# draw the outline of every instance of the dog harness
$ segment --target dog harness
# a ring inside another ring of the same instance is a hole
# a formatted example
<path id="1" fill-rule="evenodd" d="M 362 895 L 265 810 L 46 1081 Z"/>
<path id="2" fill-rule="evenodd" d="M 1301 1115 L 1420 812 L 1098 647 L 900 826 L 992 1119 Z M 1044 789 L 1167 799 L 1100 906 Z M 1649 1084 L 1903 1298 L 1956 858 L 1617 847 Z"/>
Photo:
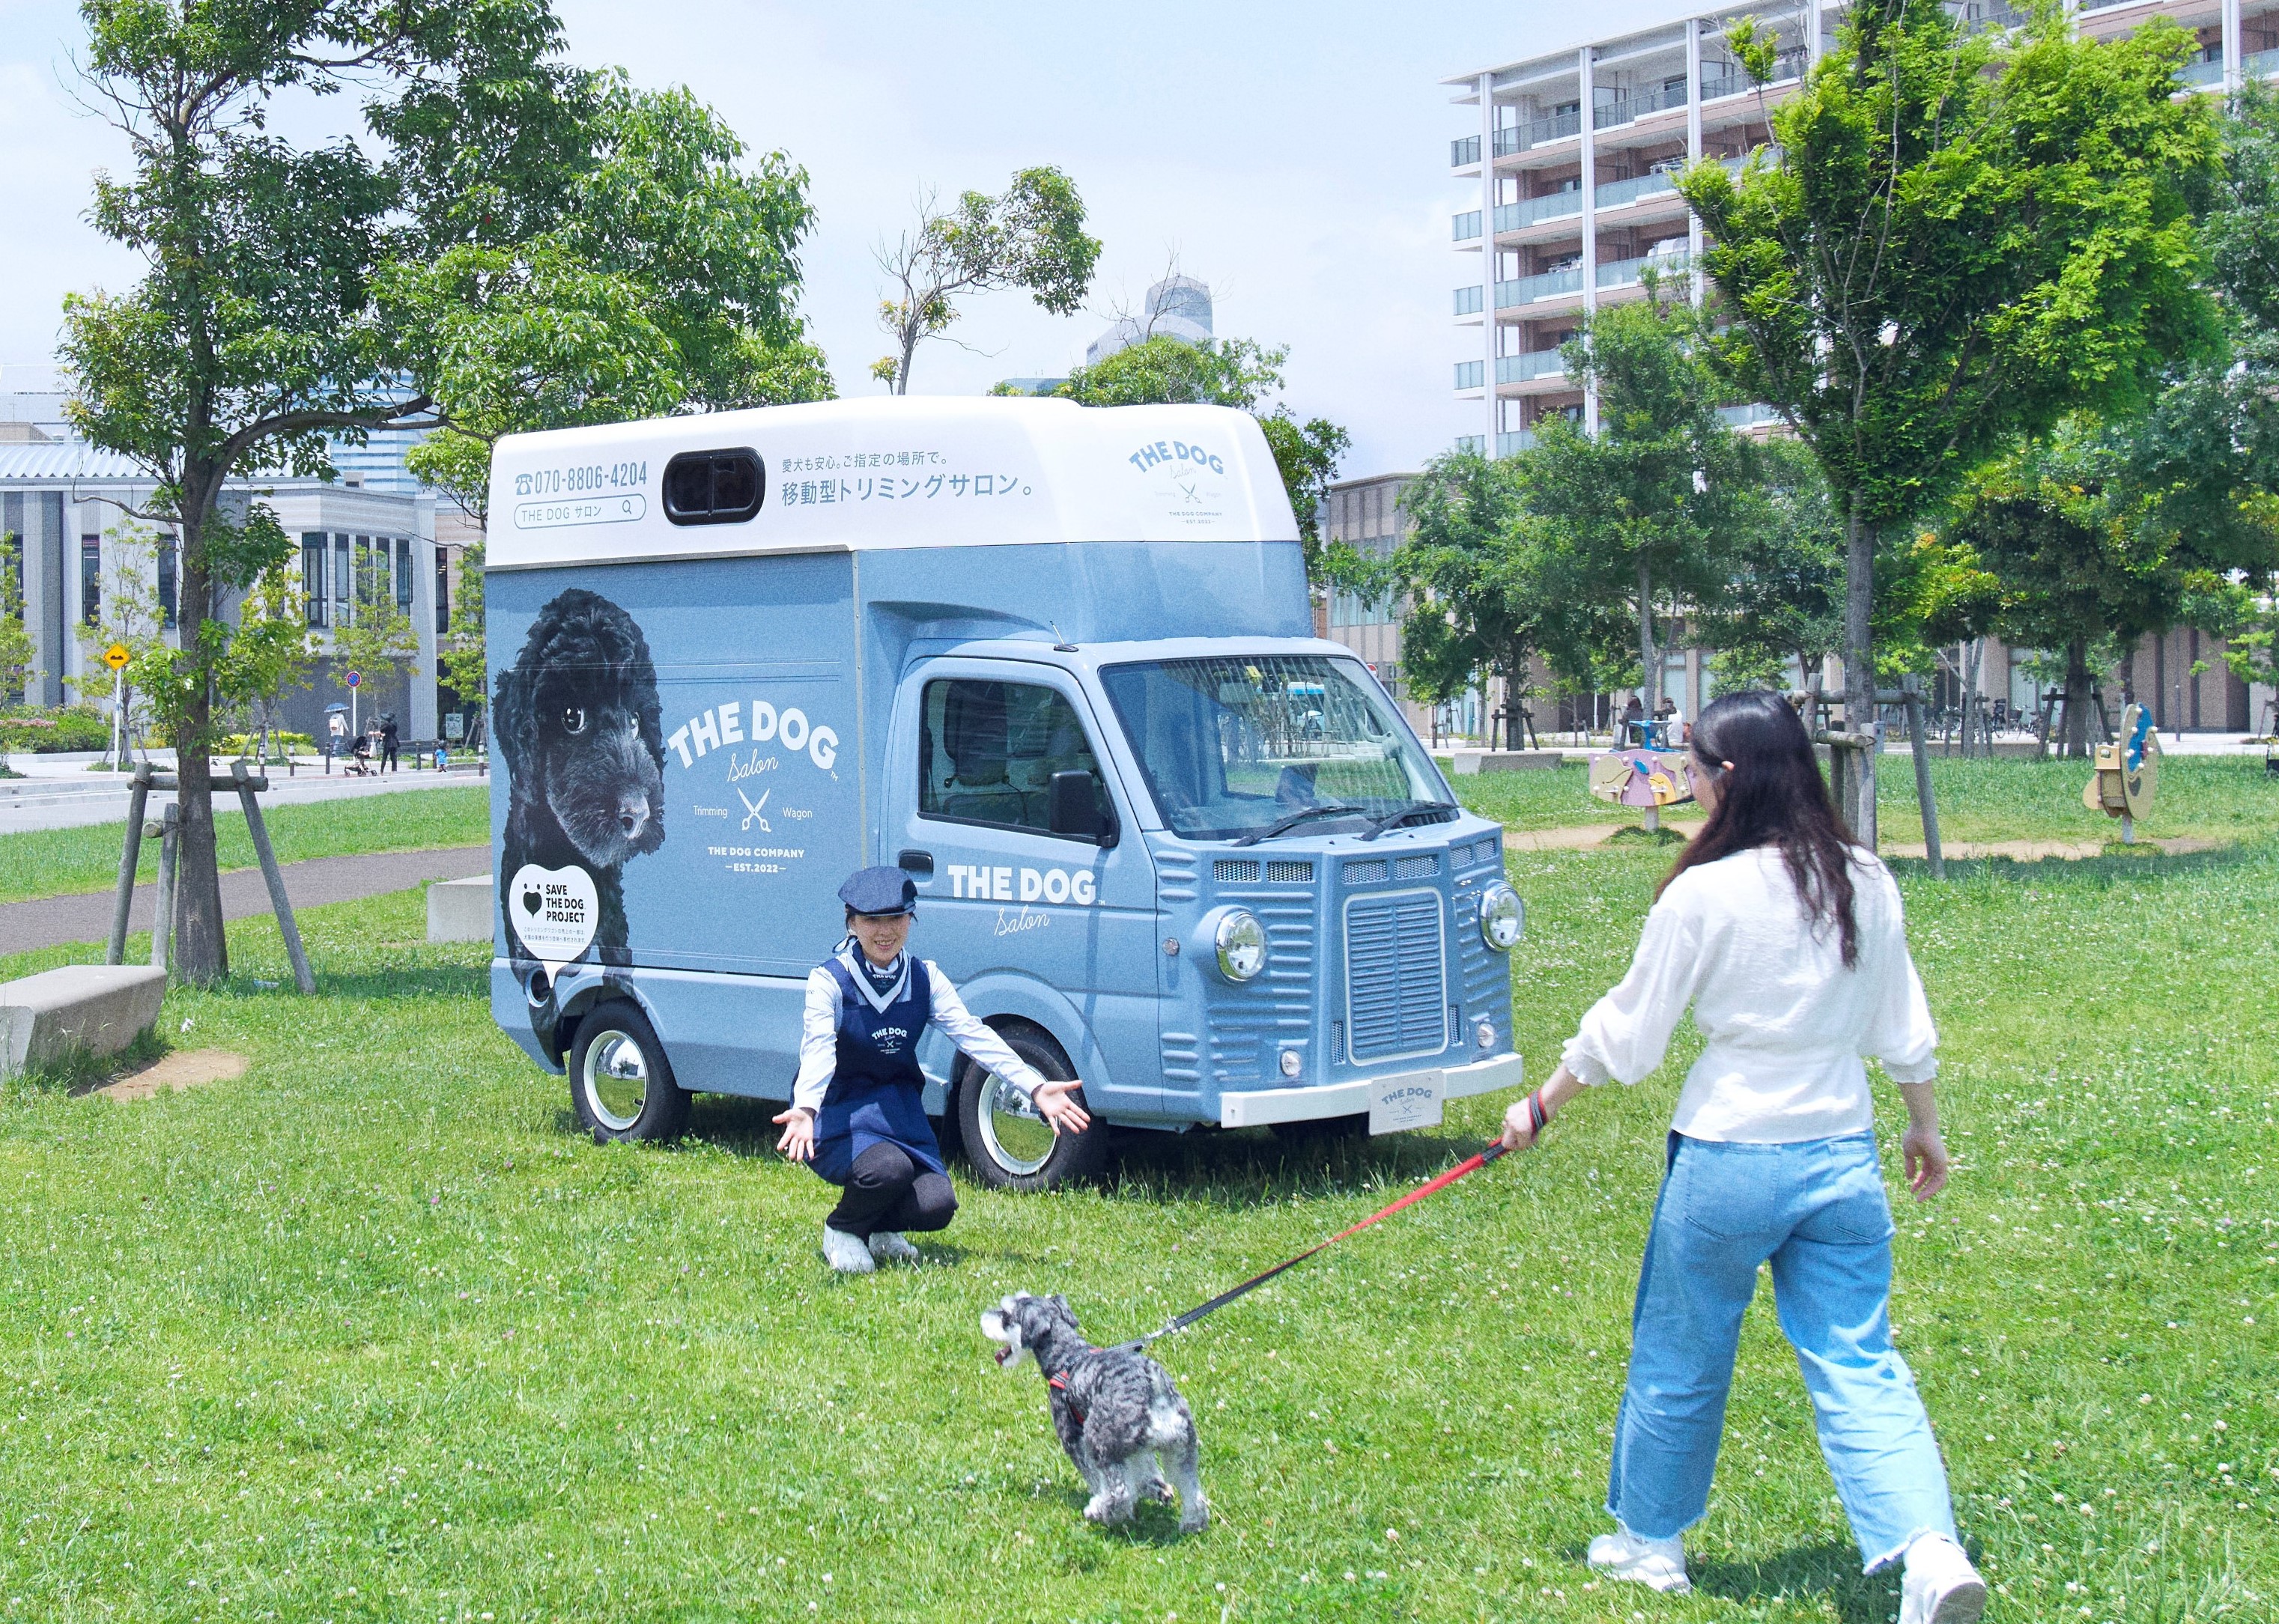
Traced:
<path id="1" fill-rule="evenodd" d="M 1078 1407 L 1073 1398 L 1069 1373 L 1063 1370 L 1047 1377 L 1048 1388 L 1061 1392 L 1068 1398 L 1071 1415 L 1080 1429 L 1086 1424 L 1086 1413 Z"/>
<path id="2" fill-rule="evenodd" d="M 815 1169 L 829 1181 L 844 1184 L 856 1158 L 877 1143 L 893 1144 L 925 1171 L 946 1172 L 933 1129 L 923 1108 L 925 1077 L 915 1058 L 916 1048 L 931 1016 L 932 988 L 926 965 L 907 951 L 883 988 L 866 966 L 850 962 L 858 950 L 845 946 L 825 964 L 840 990 L 840 1003 L 833 1075 L 817 1120 Z"/>

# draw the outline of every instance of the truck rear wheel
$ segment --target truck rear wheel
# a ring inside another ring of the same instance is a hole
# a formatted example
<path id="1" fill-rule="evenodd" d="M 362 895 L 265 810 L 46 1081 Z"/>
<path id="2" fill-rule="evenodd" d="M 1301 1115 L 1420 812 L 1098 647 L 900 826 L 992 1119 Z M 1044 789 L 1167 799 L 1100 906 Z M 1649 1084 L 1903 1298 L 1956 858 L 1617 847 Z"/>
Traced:
<path id="1" fill-rule="evenodd" d="M 1089 1129 L 1079 1134 L 1057 1134 L 1013 1086 L 971 1061 L 961 1061 L 953 1112 L 965 1153 L 978 1181 L 992 1188 L 1038 1192 L 1094 1176 L 1105 1165 L 1108 1126 L 1095 1118 Z M 1024 1023 L 1002 1028 L 1001 1035 L 1012 1050 L 1048 1081 L 1072 1079 L 1077 1074 L 1052 1037 Z M 1086 1105 L 1081 1089 L 1074 1098 Z"/>
<path id="2" fill-rule="evenodd" d="M 591 1132 L 596 1143 L 673 1139 L 686 1130 L 690 1098 L 676 1085 L 664 1052 L 645 1016 L 632 1003 L 619 1000 L 601 1005 L 580 1018 L 567 1066 L 573 1107 L 581 1127 Z"/>

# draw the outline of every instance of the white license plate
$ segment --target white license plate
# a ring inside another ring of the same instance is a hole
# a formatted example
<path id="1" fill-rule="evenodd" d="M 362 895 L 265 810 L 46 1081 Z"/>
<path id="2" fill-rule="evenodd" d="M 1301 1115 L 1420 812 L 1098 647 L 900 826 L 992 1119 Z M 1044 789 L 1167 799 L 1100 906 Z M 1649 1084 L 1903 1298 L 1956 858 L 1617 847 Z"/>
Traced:
<path id="1" fill-rule="evenodd" d="M 1369 1082 L 1369 1131 L 1374 1135 L 1437 1126 L 1442 1122 L 1446 1088 L 1446 1071 L 1440 1068 L 1373 1078 Z"/>

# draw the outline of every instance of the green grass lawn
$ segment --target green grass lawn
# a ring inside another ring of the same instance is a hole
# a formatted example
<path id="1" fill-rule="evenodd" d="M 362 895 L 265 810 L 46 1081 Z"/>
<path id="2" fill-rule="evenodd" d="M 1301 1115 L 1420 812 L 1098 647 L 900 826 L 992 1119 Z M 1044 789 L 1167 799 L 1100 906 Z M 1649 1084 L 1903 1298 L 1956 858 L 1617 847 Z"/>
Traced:
<path id="1" fill-rule="evenodd" d="M 490 839 L 488 787 L 464 785 L 264 808 L 264 816 L 280 863 L 321 856 L 485 844 Z M 125 824 L 119 823 L 0 835 L 0 902 L 112 888 L 117 883 Z M 215 796 L 219 862 L 224 870 L 255 867 L 257 862 L 245 822 L 234 793 Z M 156 878 L 157 842 L 143 842 L 137 872 L 144 881 Z"/>
<path id="2" fill-rule="evenodd" d="M 2091 769 L 2084 761 L 1933 760 L 1930 768 L 1945 841 L 2118 840 L 2119 823 L 2083 808 L 2080 797 Z M 2154 814 L 2138 825 L 2141 837 L 2185 836 L 2225 842 L 2279 831 L 2279 779 L 2266 773 L 2260 757 L 2171 756 L 2161 762 Z M 1638 810 L 1608 805 L 1589 796 L 1586 768 L 1577 766 L 1451 778 L 1462 803 L 1521 831 L 1586 824 L 1638 823 Z M 1878 765 L 1879 836 L 1887 843 L 1918 843 L 1922 838 L 1911 761 L 1906 755 L 1886 755 Z M 1672 820 L 1699 819 L 1699 807 L 1687 804 L 1667 813 Z"/>
<path id="3" fill-rule="evenodd" d="M 1441 1132 L 1304 1153 L 1254 1133 L 1138 1142 L 1109 1187 L 1027 1199 L 959 1187 L 964 1209 L 921 1269 L 837 1280 L 817 1256 L 825 1187 L 768 1153 L 764 1108 L 708 1099 L 678 1148 L 598 1148 L 570 1132 L 566 1096 L 491 1026 L 481 947 L 428 947 L 417 892 L 302 915 L 323 991 L 315 1002 L 250 986 L 285 969 L 273 923 L 233 924 L 231 988 L 169 997 L 166 1038 L 252 1056 L 245 1078 L 129 1107 L 19 1086 L 0 1099 L 0 1620 L 1391 1619 L 1887 1620 L 1893 1582 L 1861 1580 L 1768 1299 L 1750 1312 L 1715 1499 L 1692 1541 L 1698 1595 L 1682 1601 L 1596 1583 L 1580 1559 L 1600 1507 L 1633 1283 L 1684 1048 L 1653 1083 L 1581 1100 L 1537 1154 L 1505 1161 L 1158 1347 L 1199 1415 L 1216 1526 L 1183 1541 L 1158 1507 L 1124 1533 L 1083 1525 L 1079 1482 L 1051 1439 L 1039 1378 L 992 1367 L 975 1316 L 1008 1290 L 1064 1291 L 1098 1338 L 1128 1336 L 1358 1218 L 1478 1143 L 1502 1101 L 1464 1102 Z M 1991 1619 L 2179 1623 L 2279 1613 L 2279 1235 L 2273 1198 L 2279 1075 L 2267 1008 L 2279 841 L 2192 857 L 1965 866 L 1944 886 L 1902 865 L 1915 941 L 1944 1033 L 1942 1091 L 1959 1171 L 1945 1199 L 1899 1213 L 1897 1321 L 1951 1465 L 1962 1527 L 1999 1590 Z M 1531 931 L 1518 957 L 1517 1030 L 1537 1076 L 1581 1009 L 1620 973 L 1665 854 L 1622 849 L 1515 856 Z M 9 975 L 73 956 L 65 948 L 0 964 Z"/>

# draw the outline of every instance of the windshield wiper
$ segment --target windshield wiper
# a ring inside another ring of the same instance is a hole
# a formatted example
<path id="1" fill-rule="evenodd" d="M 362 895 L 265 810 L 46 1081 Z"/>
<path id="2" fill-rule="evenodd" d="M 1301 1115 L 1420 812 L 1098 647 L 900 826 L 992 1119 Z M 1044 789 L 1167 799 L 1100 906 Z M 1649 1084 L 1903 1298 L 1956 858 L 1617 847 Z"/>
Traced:
<path id="1" fill-rule="evenodd" d="M 1360 837 L 1362 841 L 1372 840 L 1408 818 L 1427 813 L 1453 812 L 1460 809 L 1456 803 L 1415 801 L 1373 822 L 1368 831 Z"/>
<path id="2" fill-rule="evenodd" d="M 1269 827 L 1236 839 L 1231 843 L 1236 846 L 1247 846 L 1282 834 L 1301 823 L 1324 816 L 1364 814 L 1364 808 L 1357 806 L 1338 803 L 1325 803 L 1298 809 L 1279 819 Z"/>

